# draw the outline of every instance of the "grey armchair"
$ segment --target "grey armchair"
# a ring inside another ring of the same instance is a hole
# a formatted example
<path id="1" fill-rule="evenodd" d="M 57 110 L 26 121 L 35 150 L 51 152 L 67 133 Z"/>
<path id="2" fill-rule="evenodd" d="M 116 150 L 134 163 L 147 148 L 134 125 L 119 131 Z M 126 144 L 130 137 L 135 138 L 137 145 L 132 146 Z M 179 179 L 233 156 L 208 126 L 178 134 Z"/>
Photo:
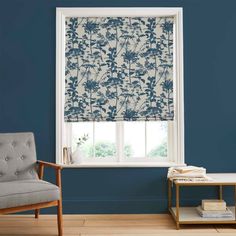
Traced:
<path id="1" fill-rule="evenodd" d="M 34 137 L 33 133 L 0 133 L 0 214 L 5 214 L 31 210 L 35 210 L 35 218 L 39 218 L 39 209 L 48 207 L 57 206 L 58 214 L 57 213 L 58 225 L 58 235 L 63 236 L 62 225 L 62 208 L 61 185 L 61 166 L 51 163 L 36 160 L 36 153 Z M 43 177 L 44 167 L 53 167 L 56 171 L 56 185 L 50 183 L 42 180 Z"/>

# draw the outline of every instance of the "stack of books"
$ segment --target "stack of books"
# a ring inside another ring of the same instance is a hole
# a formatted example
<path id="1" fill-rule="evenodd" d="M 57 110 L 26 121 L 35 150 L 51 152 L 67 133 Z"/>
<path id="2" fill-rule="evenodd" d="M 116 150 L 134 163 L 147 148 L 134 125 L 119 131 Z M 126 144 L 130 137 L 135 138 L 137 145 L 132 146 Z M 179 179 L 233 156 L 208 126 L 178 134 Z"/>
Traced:
<path id="1" fill-rule="evenodd" d="M 222 211 L 226 210 L 226 202 L 224 200 L 214 199 L 205 199 L 207 200 L 202 200 L 202 206 L 203 210 L 210 211 L 217 211 L 215 210 L 219 211 L 224 210 Z"/>
<path id="2" fill-rule="evenodd" d="M 210 200 L 202 200 L 202 205 L 197 207 L 197 211 L 201 217 L 206 218 L 232 218 L 233 216 L 233 214 L 230 209 L 226 207 L 226 202 L 222 200 L 208 199 Z"/>

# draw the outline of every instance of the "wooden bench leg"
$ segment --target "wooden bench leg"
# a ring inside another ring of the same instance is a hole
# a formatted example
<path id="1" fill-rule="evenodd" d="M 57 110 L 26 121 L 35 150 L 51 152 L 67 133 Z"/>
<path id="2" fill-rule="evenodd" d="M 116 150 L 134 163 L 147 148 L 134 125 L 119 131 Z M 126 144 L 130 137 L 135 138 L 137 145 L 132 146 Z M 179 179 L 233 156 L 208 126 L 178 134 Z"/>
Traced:
<path id="1" fill-rule="evenodd" d="M 37 218 L 38 220 L 40 211 L 39 209 L 35 209 L 35 218 Z"/>
<path id="2" fill-rule="evenodd" d="M 176 229 L 179 230 L 180 229 L 180 225 L 177 221 L 176 223 Z"/>
<path id="3" fill-rule="evenodd" d="M 61 200 L 58 201 L 57 212 L 57 216 L 58 230 L 58 234 L 59 236 L 63 236 L 63 226 L 62 211 L 62 204 Z"/>

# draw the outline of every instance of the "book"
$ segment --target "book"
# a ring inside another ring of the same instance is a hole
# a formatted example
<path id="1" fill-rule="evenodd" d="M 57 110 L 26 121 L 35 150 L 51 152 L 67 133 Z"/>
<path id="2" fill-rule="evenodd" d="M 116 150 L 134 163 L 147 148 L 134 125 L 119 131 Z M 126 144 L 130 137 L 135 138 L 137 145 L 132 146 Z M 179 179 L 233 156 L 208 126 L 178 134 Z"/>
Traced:
<path id="1" fill-rule="evenodd" d="M 71 147 L 67 147 L 67 154 L 68 160 L 68 164 L 72 164 L 72 151 Z"/>
<path id="2" fill-rule="evenodd" d="M 204 218 L 232 218 L 233 216 L 233 214 L 229 208 L 226 208 L 226 210 L 218 210 L 214 211 L 210 210 L 210 211 L 203 210 L 201 206 L 198 206 L 196 209 L 199 215 Z"/>
<path id="3" fill-rule="evenodd" d="M 212 199 L 205 199 L 207 200 L 202 200 L 202 206 L 203 210 L 209 211 L 212 210 L 226 210 L 226 202 L 224 200 Z"/>
<path id="4" fill-rule="evenodd" d="M 63 147 L 63 164 L 67 164 L 68 157 L 67 156 L 67 147 Z"/>
<path id="5" fill-rule="evenodd" d="M 67 165 L 72 163 L 71 156 L 71 148 L 69 147 L 64 147 L 63 150 L 63 164 L 66 164 Z"/>

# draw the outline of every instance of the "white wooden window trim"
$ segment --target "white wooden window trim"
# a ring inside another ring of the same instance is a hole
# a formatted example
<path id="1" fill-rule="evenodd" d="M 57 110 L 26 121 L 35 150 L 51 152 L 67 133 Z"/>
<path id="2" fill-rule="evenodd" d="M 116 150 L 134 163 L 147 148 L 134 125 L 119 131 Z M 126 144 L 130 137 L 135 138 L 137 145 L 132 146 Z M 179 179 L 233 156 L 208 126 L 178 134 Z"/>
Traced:
<path id="1" fill-rule="evenodd" d="M 171 166 L 184 164 L 184 98 L 183 75 L 183 29 L 182 8 L 154 8 L 147 8 L 141 7 L 143 8 L 57 8 L 56 11 L 56 163 L 62 164 L 63 146 L 71 146 L 71 141 L 70 137 L 72 132 L 70 124 L 64 122 L 64 95 L 65 79 L 64 75 L 65 61 L 65 17 L 99 17 L 118 16 L 122 17 L 129 16 L 129 17 L 142 16 L 156 17 L 161 16 L 174 16 L 175 20 L 174 35 L 175 35 L 174 56 L 174 85 L 175 119 L 173 122 L 168 122 L 168 150 L 169 162 L 147 162 L 146 160 L 143 162 L 124 162 L 124 157 L 122 156 L 123 144 L 123 138 L 118 136 L 119 132 L 123 134 L 123 127 L 120 123 L 117 126 L 116 131 L 117 154 L 118 161 L 110 163 L 90 163 L 67 166 L 70 167 L 137 167 Z"/>

